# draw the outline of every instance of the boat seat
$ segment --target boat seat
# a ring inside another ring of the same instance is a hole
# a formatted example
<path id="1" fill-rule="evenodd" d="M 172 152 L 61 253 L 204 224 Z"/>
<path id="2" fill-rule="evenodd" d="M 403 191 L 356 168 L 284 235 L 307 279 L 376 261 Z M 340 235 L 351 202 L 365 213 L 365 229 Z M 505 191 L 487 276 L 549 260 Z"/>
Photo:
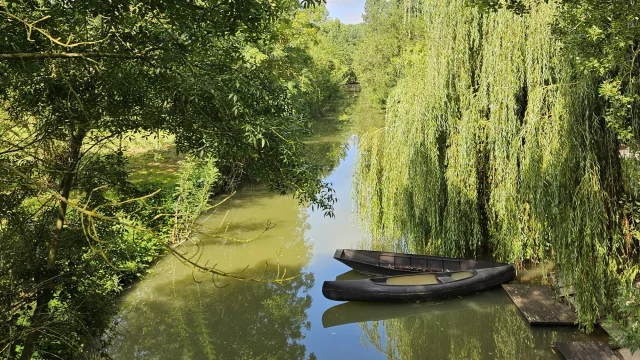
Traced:
<path id="1" fill-rule="evenodd" d="M 441 275 L 440 275 L 436 278 L 442 283 L 446 283 L 450 282 L 455 281 L 451 276 Z"/>

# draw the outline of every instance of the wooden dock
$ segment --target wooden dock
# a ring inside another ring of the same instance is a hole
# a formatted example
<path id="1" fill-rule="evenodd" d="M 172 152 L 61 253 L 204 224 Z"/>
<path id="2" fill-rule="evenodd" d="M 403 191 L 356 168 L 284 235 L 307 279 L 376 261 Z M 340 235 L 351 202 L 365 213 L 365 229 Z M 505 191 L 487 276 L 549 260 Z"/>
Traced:
<path id="1" fill-rule="evenodd" d="M 555 290 L 549 286 L 522 284 L 503 284 L 503 288 L 530 325 L 552 325 L 561 326 L 576 325 L 577 318 L 572 308 L 563 301 L 572 299 L 573 288 L 569 290 L 568 298 L 557 301 Z M 584 359 L 640 360 L 640 351 L 633 354 L 627 349 L 617 349 L 616 343 L 609 344 L 602 342 L 565 342 L 553 344 L 554 349 L 565 360 Z M 616 328 L 611 328 L 602 323 L 598 324 L 613 338 L 616 332 Z M 556 282 L 556 288 L 562 293 L 562 285 Z"/>
<path id="2" fill-rule="evenodd" d="M 577 319 L 576 315 L 568 305 L 556 301 L 555 291 L 548 286 L 521 284 L 504 284 L 503 287 L 511 299 L 527 320 L 532 325 L 558 325 L 569 326 L 576 325 Z"/>
<path id="3" fill-rule="evenodd" d="M 640 350 L 632 354 L 629 349 L 625 348 L 621 348 L 619 344 L 614 340 L 621 335 L 621 330 L 617 328 L 617 326 L 605 323 L 599 323 L 600 328 L 604 330 L 610 337 L 609 347 L 617 353 L 618 359 L 623 360 L 640 360 Z"/>
<path id="4" fill-rule="evenodd" d="M 619 358 L 609 347 L 605 342 L 596 342 L 578 341 L 576 342 L 565 342 L 555 343 L 554 347 L 561 355 L 563 359 L 568 360 L 619 360 Z"/>

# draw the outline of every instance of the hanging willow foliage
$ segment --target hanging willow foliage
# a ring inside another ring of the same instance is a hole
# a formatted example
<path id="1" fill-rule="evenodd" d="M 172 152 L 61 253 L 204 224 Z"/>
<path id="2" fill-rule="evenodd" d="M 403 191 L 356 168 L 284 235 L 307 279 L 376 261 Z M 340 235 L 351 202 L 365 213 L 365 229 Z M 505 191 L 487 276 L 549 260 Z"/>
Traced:
<path id="1" fill-rule="evenodd" d="M 621 168 L 616 137 L 606 128 L 596 80 L 572 70 L 575 66 L 552 34 L 552 24 L 558 13 L 558 4 L 553 1 L 529 4 L 530 11 L 522 15 L 503 9 L 488 13 L 469 6 L 463 0 L 413 0 L 413 17 L 420 20 L 422 41 L 415 49 L 406 52 L 406 73 L 388 99 L 385 128 L 363 136 L 355 175 L 354 190 L 360 223 L 370 231 L 374 239 L 401 239 L 400 247 L 406 250 L 435 252 L 452 256 L 469 256 L 488 249 L 500 260 L 518 263 L 528 260 L 557 262 L 562 280 L 575 286 L 579 323 L 589 328 L 599 316 L 598 299 L 606 299 L 623 264 L 619 256 L 623 244 L 616 207 L 623 194 Z"/>

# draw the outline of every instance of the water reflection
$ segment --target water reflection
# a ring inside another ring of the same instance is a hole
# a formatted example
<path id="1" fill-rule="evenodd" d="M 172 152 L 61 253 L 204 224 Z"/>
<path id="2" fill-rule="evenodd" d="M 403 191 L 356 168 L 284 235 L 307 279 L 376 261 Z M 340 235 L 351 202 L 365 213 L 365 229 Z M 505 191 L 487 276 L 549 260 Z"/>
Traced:
<path id="1" fill-rule="evenodd" d="M 348 129 L 350 128 L 351 122 L 334 119 L 324 119 L 314 124 L 313 129 L 313 137 L 305 141 L 305 148 L 306 154 L 310 161 L 322 168 L 322 174 L 325 176 L 329 175 L 345 157 L 349 147 L 348 140 Z"/>
<path id="2" fill-rule="evenodd" d="M 267 357 L 281 359 L 304 359 L 307 351 L 301 341 L 310 326 L 306 311 L 312 305 L 309 290 L 314 284 L 314 274 L 303 270 L 311 256 L 311 244 L 304 235 L 308 227 L 305 212 L 301 213 L 295 200 L 269 193 L 266 189 L 258 187 L 247 189 L 209 214 L 206 219 L 211 228 L 217 228 L 222 219 L 228 228 L 226 235 L 233 238 L 251 238 L 262 232 L 267 221 L 274 223 L 275 227 L 250 243 L 235 243 L 229 240 L 221 241 L 207 240 L 200 244 L 187 246 L 185 250 L 198 255 L 201 263 L 215 264 L 219 268 L 238 272 L 244 270 L 243 275 L 260 277 L 265 271 L 265 264 L 269 264 L 266 273 L 276 272 L 276 264 L 289 275 L 299 275 L 293 281 L 283 284 L 229 281 L 218 281 L 214 284 L 210 275 L 191 272 L 173 257 L 168 257 L 158 265 L 157 272 L 161 275 L 152 277 L 135 287 L 125 300 L 120 335 L 110 350 L 110 355 L 116 359 L 205 359 L 222 358 L 255 359 Z M 269 211 L 255 211 L 261 208 Z"/>
<path id="3" fill-rule="evenodd" d="M 509 305 L 510 301 L 500 289 L 463 297 L 439 301 L 401 304 L 367 303 L 346 302 L 327 309 L 323 314 L 322 321 L 325 328 L 352 323 L 375 321 L 421 316 L 446 316 L 451 313 L 469 310 L 482 313 L 487 312 L 496 305 Z"/>
<path id="4" fill-rule="evenodd" d="M 580 333 L 573 327 L 533 328 L 528 325 L 519 312 L 501 289 L 467 297 L 442 301 L 441 305 L 425 303 L 414 307 L 415 313 L 393 314 L 393 319 L 364 323 L 360 324 L 363 340 L 370 343 L 389 359 L 457 359 L 473 360 L 488 359 L 558 359 L 549 346 L 558 341 L 593 340 L 599 336 L 599 340 L 606 341 L 607 337 L 602 334 L 587 335 Z M 392 307 L 381 313 L 395 311 Z"/>
<path id="5" fill-rule="evenodd" d="M 125 359 L 206 359 L 223 358 L 256 359 L 267 353 L 278 359 L 304 359 L 306 347 L 300 343 L 304 329 L 310 326 L 305 310 L 310 307 L 311 299 L 307 292 L 314 282 L 312 274 L 304 274 L 291 283 L 284 286 L 269 284 L 246 284 L 232 283 L 222 291 L 210 286 L 191 287 L 187 284 L 170 297 L 170 302 L 148 298 L 130 306 L 124 315 L 126 331 L 111 350 L 111 357 Z"/>
<path id="6" fill-rule="evenodd" d="M 213 280 L 209 274 L 193 272 L 173 257 L 164 258 L 155 268 L 156 273 L 134 287 L 124 298 L 118 335 L 108 352 L 115 359 L 208 359 L 213 358 L 232 359 L 294 359 L 315 358 L 313 351 L 309 351 L 303 341 L 311 326 L 308 314 L 312 299 L 309 293 L 314 284 L 314 274 L 307 269 L 313 253 L 313 242 L 309 236 L 319 235 L 310 229 L 309 216 L 316 217 L 315 224 L 333 220 L 328 218 L 318 218 L 291 198 L 271 193 L 267 188 L 259 186 L 247 186 L 202 218 L 204 233 L 224 231 L 224 238 L 212 238 L 200 236 L 201 241 L 179 248 L 201 264 L 213 265 L 225 271 L 240 273 L 248 277 L 274 277 L 286 271 L 286 276 L 299 275 L 293 281 L 282 284 L 231 281 L 222 279 Z M 347 122 L 336 118 L 324 120 L 317 125 L 314 137 L 306 142 L 307 154 L 328 174 L 348 155 L 350 130 Z M 348 204 L 348 191 L 337 189 L 343 203 L 337 205 Z M 331 225 L 343 224 L 346 230 L 351 222 L 347 221 L 333 221 Z M 257 239 L 247 243 L 232 239 L 251 239 L 259 235 Z M 274 226 L 263 234 L 268 223 Z M 350 165 L 346 171 L 350 177 Z"/>

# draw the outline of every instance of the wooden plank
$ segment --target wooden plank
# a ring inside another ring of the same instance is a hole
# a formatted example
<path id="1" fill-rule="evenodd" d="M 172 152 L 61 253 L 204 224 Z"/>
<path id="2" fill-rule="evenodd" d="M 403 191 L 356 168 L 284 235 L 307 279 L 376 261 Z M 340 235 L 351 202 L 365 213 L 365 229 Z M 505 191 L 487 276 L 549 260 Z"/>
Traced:
<path id="1" fill-rule="evenodd" d="M 575 313 L 567 305 L 556 301 L 554 290 L 547 286 L 539 285 L 517 284 L 504 284 L 503 287 L 511 299 L 531 325 L 575 325 L 577 320 Z"/>
<path id="2" fill-rule="evenodd" d="M 622 334 L 622 330 L 618 328 L 615 324 L 611 324 L 603 321 L 600 321 L 598 324 L 600 328 L 604 330 L 610 338 L 609 343 L 609 347 L 613 350 L 619 349 L 620 345 L 615 339 L 620 337 Z"/>
<path id="3" fill-rule="evenodd" d="M 640 351 L 636 351 L 635 353 L 630 353 L 632 352 L 628 349 L 624 348 L 617 351 L 616 352 L 618 355 L 619 359 L 624 360 L 640 360 Z"/>
<path id="4" fill-rule="evenodd" d="M 554 344 L 555 349 L 559 352 L 564 359 L 569 360 L 619 360 L 616 354 L 610 349 L 606 343 L 602 342 L 596 342 L 578 341 L 576 342 L 563 342 Z"/>
<path id="5" fill-rule="evenodd" d="M 635 353 L 631 353 L 629 349 L 625 348 L 621 348 L 620 344 L 615 340 L 617 338 L 621 336 L 622 330 L 615 325 L 609 323 L 603 322 L 599 323 L 600 328 L 604 330 L 608 334 L 610 338 L 608 346 L 618 354 L 618 358 L 622 360 L 640 360 L 640 351 L 636 351 Z"/>

